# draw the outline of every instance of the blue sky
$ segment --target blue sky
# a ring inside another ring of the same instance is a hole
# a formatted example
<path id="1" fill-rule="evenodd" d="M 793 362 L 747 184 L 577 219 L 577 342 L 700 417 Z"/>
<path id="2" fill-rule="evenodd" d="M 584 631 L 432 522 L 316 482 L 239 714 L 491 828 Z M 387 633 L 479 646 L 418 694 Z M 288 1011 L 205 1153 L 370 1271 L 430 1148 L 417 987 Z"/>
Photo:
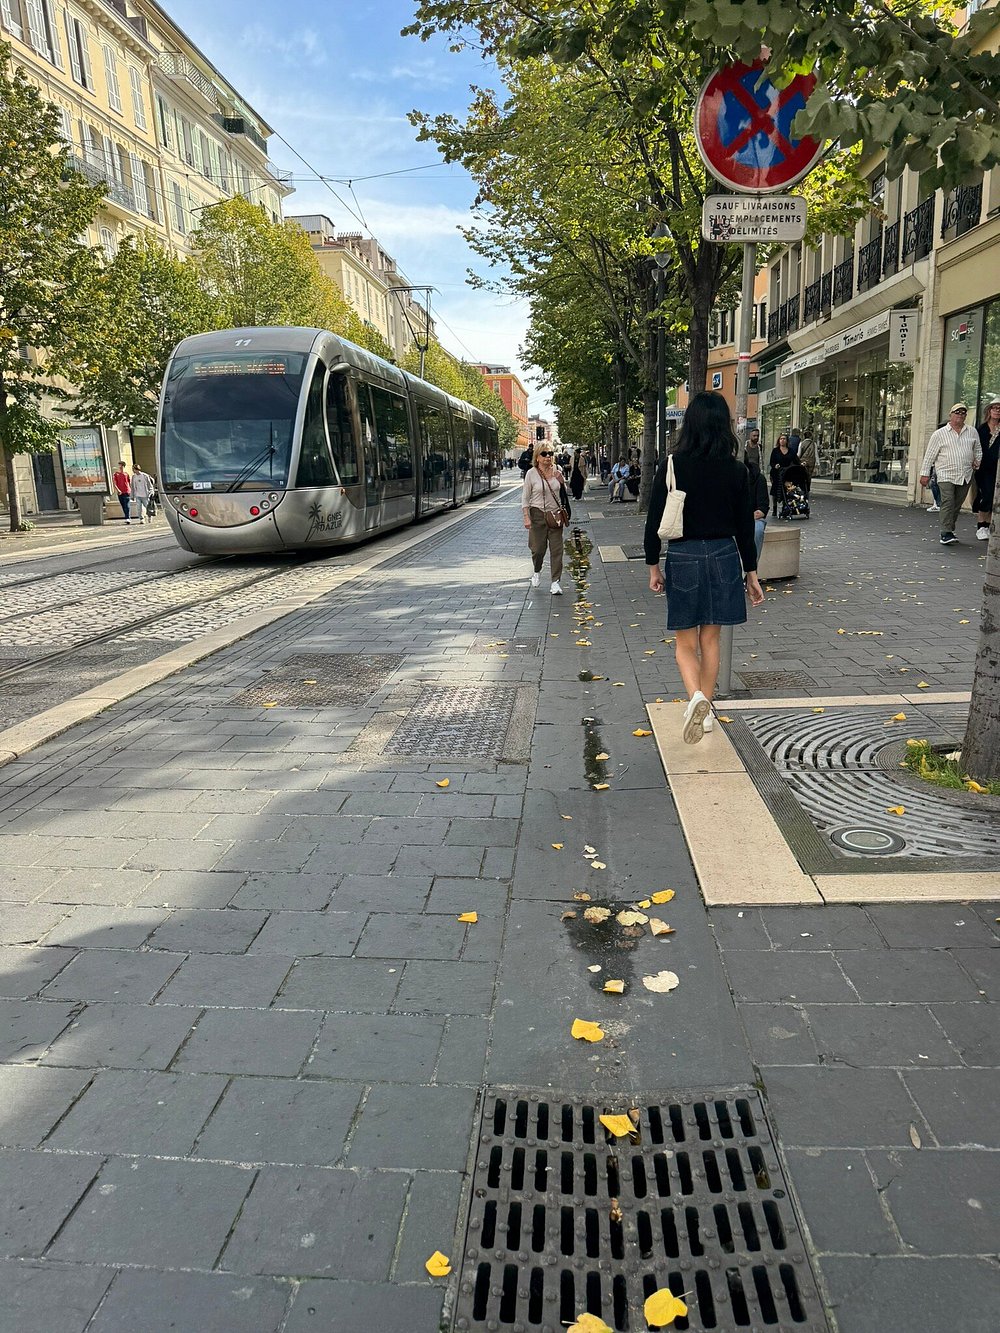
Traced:
<path id="1" fill-rule="evenodd" d="M 519 371 L 531 395 L 531 411 L 546 410 L 545 398 L 519 363 L 518 347 L 525 331 L 526 307 L 514 298 L 471 289 L 464 281 L 468 267 L 485 272 L 484 262 L 471 252 L 457 229 L 468 221 L 476 185 L 460 167 L 442 163 L 433 144 L 418 144 L 406 114 L 411 110 L 462 115 L 469 101 L 469 84 L 496 85 L 496 71 L 472 52 L 450 53 L 443 39 L 425 43 L 398 35 L 413 16 L 414 0 L 334 0 L 322 8 L 302 0 L 213 0 L 161 0 L 168 13 L 276 131 L 268 147 L 275 165 L 292 170 L 296 192 L 285 203 L 286 214 L 325 212 L 340 230 L 360 230 L 357 213 L 397 261 L 411 283 L 435 285 L 432 308 L 443 345 L 461 358 L 509 364 Z M 353 181 L 353 189 L 331 180 L 342 204 L 278 138 L 279 134 L 323 176 Z"/>

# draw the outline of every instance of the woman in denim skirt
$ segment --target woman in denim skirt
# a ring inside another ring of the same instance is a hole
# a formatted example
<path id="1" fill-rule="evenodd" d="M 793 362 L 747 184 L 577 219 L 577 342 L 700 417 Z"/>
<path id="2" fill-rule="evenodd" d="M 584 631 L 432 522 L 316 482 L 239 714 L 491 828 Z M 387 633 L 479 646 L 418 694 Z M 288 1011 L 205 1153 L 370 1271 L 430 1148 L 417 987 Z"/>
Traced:
<path id="1" fill-rule="evenodd" d="M 673 456 L 676 487 L 685 494 L 682 538 L 668 542 L 664 570 L 660 570 L 661 542 L 658 531 L 667 497 L 666 460 L 658 470 L 653 483 L 644 542 L 651 591 L 667 593 L 667 629 L 675 634 L 675 658 L 689 698 L 683 721 L 683 740 L 692 745 L 713 727 L 711 704 L 719 672 L 721 626 L 746 622 L 746 594 L 755 607 L 765 599 L 758 580 L 753 501 L 748 470 L 738 457 L 739 443 L 733 431 L 728 403 L 719 393 L 696 393 L 685 414 Z"/>

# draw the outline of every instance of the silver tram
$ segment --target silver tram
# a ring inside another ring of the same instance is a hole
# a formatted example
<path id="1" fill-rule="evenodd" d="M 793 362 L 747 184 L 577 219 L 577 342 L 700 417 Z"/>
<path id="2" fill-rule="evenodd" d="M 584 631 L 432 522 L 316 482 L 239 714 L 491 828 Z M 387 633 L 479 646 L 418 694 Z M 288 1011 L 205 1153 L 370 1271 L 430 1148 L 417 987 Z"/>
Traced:
<path id="1" fill-rule="evenodd" d="M 499 487 L 501 459 L 494 418 L 330 332 L 312 328 L 263 327 L 227 330 L 188 337 L 174 349 L 163 382 L 157 432 L 157 461 L 163 507 L 180 546 L 197 553 L 232 554 L 343 545 L 461 503 Z"/>

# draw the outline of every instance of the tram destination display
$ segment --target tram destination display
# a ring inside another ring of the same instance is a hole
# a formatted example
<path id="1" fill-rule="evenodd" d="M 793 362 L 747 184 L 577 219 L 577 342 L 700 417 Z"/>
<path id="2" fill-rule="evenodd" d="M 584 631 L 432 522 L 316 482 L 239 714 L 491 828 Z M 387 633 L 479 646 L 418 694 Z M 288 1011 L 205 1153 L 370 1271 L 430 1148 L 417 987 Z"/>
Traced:
<path id="1" fill-rule="evenodd" d="M 768 242 L 785 243 L 801 240 L 805 233 L 807 213 L 806 200 L 800 196 L 784 195 L 764 195 L 709 195 L 703 203 L 702 234 L 706 240 L 719 243 L 736 242 Z"/>

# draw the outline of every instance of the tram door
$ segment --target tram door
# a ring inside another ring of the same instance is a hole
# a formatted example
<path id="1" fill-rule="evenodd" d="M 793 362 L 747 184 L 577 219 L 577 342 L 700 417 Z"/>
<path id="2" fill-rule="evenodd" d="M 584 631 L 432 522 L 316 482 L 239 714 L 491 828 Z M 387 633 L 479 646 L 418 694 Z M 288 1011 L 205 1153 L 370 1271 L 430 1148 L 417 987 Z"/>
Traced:
<path id="1" fill-rule="evenodd" d="M 421 489 L 420 513 L 425 513 L 450 506 L 453 499 L 453 475 L 451 463 L 451 446 L 449 426 L 447 418 L 439 406 L 420 401 L 417 409 L 420 438 L 420 465 Z"/>
<path id="2" fill-rule="evenodd" d="M 385 484 L 381 469 L 375 421 L 368 384 L 362 381 L 357 383 L 357 395 L 359 415 L 361 456 L 365 488 L 365 525 L 366 531 L 381 525 Z"/>

